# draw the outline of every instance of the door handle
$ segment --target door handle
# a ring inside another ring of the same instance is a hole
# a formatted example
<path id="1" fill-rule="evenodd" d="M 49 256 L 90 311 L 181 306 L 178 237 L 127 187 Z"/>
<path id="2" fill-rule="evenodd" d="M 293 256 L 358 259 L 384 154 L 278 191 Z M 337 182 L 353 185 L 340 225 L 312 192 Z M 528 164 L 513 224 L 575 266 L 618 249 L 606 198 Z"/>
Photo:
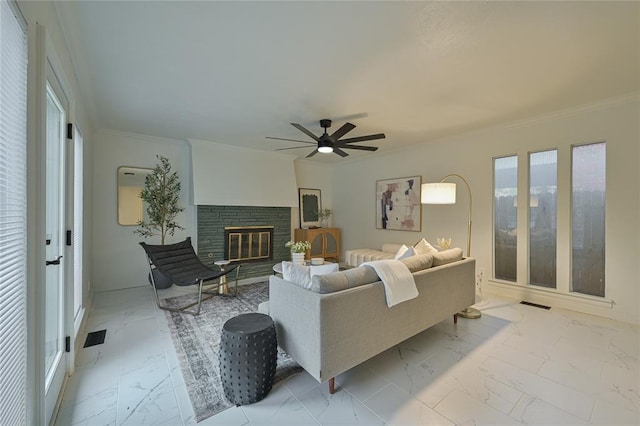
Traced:
<path id="1" fill-rule="evenodd" d="M 60 259 L 64 256 L 60 255 L 54 260 L 47 260 L 46 262 L 46 266 L 53 265 L 59 265 L 60 263 Z"/>

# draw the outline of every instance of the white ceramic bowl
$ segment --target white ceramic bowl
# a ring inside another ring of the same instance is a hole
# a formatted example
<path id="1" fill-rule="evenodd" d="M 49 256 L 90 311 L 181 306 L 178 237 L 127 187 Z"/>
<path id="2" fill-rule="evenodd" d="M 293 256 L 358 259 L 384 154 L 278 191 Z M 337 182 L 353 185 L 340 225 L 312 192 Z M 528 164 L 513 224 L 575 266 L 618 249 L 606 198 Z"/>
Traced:
<path id="1" fill-rule="evenodd" d="M 322 265 L 324 262 L 324 258 L 318 257 L 313 257 L 315 258 L 311 258 L 311 264 L 314 265 Z"/>

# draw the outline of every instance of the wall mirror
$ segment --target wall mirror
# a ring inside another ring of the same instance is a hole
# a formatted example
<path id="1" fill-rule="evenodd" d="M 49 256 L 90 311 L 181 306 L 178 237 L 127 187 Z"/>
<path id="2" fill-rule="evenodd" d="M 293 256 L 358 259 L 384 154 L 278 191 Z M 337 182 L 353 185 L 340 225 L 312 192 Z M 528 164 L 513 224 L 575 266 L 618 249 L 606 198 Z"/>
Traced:
<path id="1" fill-rule="evenodd" d="M 152 171 L 153 169 L 122 166 L 117 170 L 118 202 L 118 224 L 127 226 L 132 225 L 136 225 L 143 220 L 145 212 L 145 207 L 140 195 L 145 183 L 145 179 Z"/>

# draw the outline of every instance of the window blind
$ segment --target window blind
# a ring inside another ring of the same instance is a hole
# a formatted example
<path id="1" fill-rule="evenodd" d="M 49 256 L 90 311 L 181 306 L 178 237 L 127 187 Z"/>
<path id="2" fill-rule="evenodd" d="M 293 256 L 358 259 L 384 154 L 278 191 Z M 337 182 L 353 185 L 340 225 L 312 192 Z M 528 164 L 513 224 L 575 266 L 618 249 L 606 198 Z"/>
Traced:
<path id="1" fill-rule="evenodd" d="M 27 39 L 24 22 L 14 2 L 0 1 L 0 8 L 0 425 L 17 425 L 26 424 L 26 360 L 27 356 L 26 309 L 26 140 L 27 64 Z"/>

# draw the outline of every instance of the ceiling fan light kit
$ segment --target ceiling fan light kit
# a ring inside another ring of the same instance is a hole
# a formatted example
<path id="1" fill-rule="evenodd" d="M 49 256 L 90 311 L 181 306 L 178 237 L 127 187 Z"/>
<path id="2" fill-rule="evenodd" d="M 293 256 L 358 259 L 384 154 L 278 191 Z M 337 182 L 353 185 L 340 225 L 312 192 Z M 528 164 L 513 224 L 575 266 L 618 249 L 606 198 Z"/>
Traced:
<path id="1" fill-rule="evenodd" d="M 319 137 L 314 134 L 298 123 L 291 123 L 291 125 L 316 141 L 317 145 L 316 149 L 305 157 L 310 158 L 319 152 L 322 153 L 329 153 L 333 152 L 343 157 L 349 156 L 343 149 L 352 149 L 370 151 L 377 151 L 377 147 L 358 145 L 352 145 L 352 143 L 380 139 L 384 139 L 385 135 L 382 133 L 345 139 L 340 139 L 357 126 L 347 122 L 331 135 L 327 134 L 327 128 L 331 127 L 332 120 L 328 119 L 320 119 L 320 125 L 324 130 L 323 134 Z M 267 137 L 267 139 L 283 140 L 308 144 L 314 144 L 311 142 L 283 138 Z M 275 151 L 303 148 L 303 146 L 298 147 L 280 148 Z"/>

